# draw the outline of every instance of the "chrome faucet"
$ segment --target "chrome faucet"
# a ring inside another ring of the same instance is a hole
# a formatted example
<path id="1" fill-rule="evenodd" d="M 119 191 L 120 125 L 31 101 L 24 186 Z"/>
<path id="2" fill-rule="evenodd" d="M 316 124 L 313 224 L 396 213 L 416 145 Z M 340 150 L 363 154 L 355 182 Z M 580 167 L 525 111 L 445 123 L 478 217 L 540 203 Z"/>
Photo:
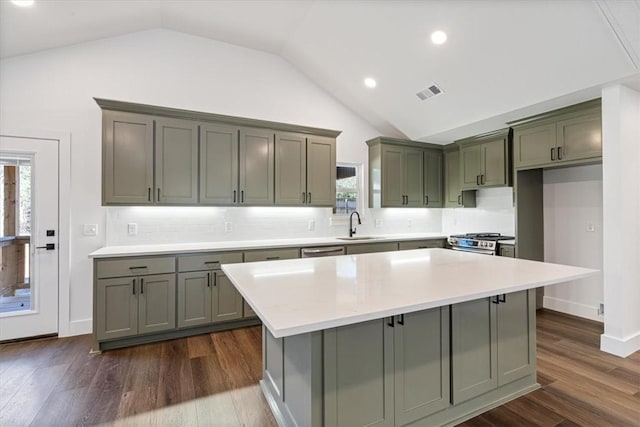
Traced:
<path id="1" fill-rule="evenodd" d="M 353 237 L 354 234 L 356 234 L 356 229 L 353 225 L 353 216 L 354 214 L 357 216 L 358 224 L 361 225 L 361 222 L 359 213 L 357 211 L 353 211 L 350 216 L 349 223 L 349 237 Z"/>

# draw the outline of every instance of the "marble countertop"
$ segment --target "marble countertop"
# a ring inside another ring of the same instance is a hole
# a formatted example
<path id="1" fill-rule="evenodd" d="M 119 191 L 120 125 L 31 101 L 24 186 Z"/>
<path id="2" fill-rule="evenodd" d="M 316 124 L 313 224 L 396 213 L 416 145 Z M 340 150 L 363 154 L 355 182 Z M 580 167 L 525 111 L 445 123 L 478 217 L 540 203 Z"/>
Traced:
<path id="1" fill-rule="evenodd" d="M 415 234 L 374 235 L 372 239 L 362 240 L 342 240 L 337 237 L 303 238 L 295 239 L 275 239 L 207 242 L 193 243 L 157 244 L 118 246 L 107 246 L 90 253 L 89 258 L 103 258 L 171 254 L 182 253 L 227 251 L 294 247 L 305 247 L 362 244 L 390 241 L 404 241 L 434 239 L 443 239 L 447 237 L 441 233 L 419 233 Z"/>
<path id="2" fill-rule="evenodd" d="M 394 252 L 221 265 L 222 269 L 275 337 L 291 336 L 456 303 L 583 278 L 596 274 L 597 270 L 533 261 L 441 249 L 420 249 Z"/>

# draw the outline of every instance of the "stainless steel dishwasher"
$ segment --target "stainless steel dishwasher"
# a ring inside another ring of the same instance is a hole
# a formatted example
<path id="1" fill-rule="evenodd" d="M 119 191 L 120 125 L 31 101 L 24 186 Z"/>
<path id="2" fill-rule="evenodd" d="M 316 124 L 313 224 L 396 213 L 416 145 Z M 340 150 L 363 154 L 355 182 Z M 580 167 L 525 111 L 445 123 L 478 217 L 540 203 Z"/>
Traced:
<path id="1" fill-rule="evenodd" d="M 345 255 L 345 247 L 341 246 L 332 246 L 330 247 L 306 248 L 301 248 L 301 258 L 318 257 L 322 257 L 340 255 Z"/>

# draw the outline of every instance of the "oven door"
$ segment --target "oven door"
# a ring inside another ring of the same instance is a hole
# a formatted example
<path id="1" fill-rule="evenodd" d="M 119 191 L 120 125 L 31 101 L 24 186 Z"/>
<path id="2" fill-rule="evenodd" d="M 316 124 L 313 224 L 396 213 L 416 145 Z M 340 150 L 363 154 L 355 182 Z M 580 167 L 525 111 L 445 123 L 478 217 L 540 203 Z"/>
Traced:
<path id="1" fill-rule="evenodd" d="M 459 251 L 475 253 L 480 254 L 491 255 L 495 255 L 495 251 L 490 249 L 474 248 L 464 248 L 453 246 L 452 245 L 451 249 Z"/>

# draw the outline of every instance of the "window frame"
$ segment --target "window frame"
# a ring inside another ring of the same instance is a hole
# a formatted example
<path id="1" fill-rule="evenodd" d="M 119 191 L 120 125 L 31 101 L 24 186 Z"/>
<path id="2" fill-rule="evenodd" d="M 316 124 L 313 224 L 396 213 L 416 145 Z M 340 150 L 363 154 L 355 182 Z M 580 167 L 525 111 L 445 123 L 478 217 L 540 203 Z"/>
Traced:
<path id="1" fill-rule="evenodd" d="M 356 169 L 356 188 L 357 198 L 356 209 L 362 218 L 364 217 L 363 213 L 364 185 L 363 173 L 364 167 L 363 163 L 345 162 L 336 162 L 336 172 L 338 167 L 351 167 Z M 336 214 L 337 206 L 334 206 L 332 214 L 332 221 L 336 221 L 340 222 L 348 220 L 349 216 L 348 214 Z M 337 180 L 336 176 L 336 194 L 338 193 Z"/>

